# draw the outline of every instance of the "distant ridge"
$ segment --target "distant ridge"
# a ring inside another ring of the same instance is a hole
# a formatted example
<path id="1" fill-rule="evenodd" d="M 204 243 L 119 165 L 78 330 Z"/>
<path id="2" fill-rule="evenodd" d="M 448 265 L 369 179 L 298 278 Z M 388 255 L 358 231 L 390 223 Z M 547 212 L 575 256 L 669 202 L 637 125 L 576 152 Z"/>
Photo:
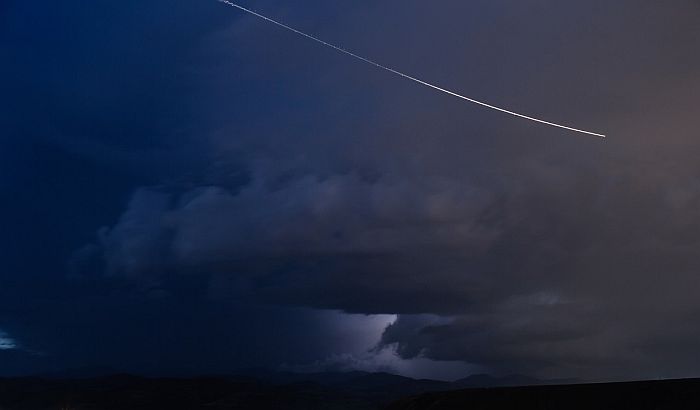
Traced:
<path id="1" fill-rule="evenodd" d="M 127 373 L 108 366 L 86 366 L 82 367 L 70 368 L 58 371 L 40 373 L 33 376 L 33 377 L 52 379 L 85 379 L 125 374 Z"/>
<path id="2" fill-rule="evenodd" d="M 392 402 L 406 397 L 464 388 L 491 387 L 522 383 L 532 384 L 545 382 L 524 376 L 493 377 L 488 375 L 474 375 L 455 382 L 411 378 L 383 372 L 375 373 L 357 371 L 345 372 L 298 373 L 257 370 L 237 375 L 225 375 L 190 377 L 150 377 L 125 374 L 108 367 L 97 366 L 72 369 L 25 378 L 0 378 L 0 410 L 66 408 L 86 410 L 158 409 L 179 410 L 204 408 L 209 409 L 298 410 L 381 410 Z"/>
<path id="3" fill-rule="evenodd" d="M 486 374 L 476 374 L 456 381 L 452 383 L 453 388 L 476 388 L 499 387 L 533 386 L 542 385 L 569 384 L 581 383 L 579 379 L 548 379 L 544 380 L 524 375 L 515 374 L 500 377 L 496 377 Z"/>

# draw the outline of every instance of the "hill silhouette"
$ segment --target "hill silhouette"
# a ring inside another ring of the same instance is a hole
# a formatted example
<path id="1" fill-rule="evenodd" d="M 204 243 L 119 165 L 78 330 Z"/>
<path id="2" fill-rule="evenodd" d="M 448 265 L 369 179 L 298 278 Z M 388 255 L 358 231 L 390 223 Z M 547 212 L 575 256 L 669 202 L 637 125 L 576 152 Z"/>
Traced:
<path id="1" fill-rule="evenodd" d="M 161 409 L 276 409 L 280 410 L 313 409 L 381 409 L 390 403 L 404 397 L 430 392 L 445 391 L 466 387 L 502 386 L 517 383 L 537 384 L 545 382 L 523 376 L 511 376 L 500 378 L 484 375 L 473 376 L 454 382 L 410 378 L 387 373 L 351 372 L 304 373 L 258 371 L 249 376 L 220 376 L 189 378 L 150 378 L 125 374 L 103 375 L 111 369 L 101 367 L 73 369 L 33 377 L 0 379 L 0 406 L 3 410 L 26 409 Z"/>

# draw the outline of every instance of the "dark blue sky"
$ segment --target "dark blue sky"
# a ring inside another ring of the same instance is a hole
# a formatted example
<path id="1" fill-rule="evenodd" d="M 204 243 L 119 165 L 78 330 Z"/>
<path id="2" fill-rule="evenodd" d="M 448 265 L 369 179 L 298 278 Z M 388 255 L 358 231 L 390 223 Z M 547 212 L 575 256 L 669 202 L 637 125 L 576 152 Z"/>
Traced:
<path id="1" fill-rule="evenodd" d="M 464 94 L 557 122 L 608 133 L 606 142 L 514 119 L 473 106 L 369 67 L 214 1 L 159 1 L 5 2 L 0 6 L 0 216 L 0 374 L 25 374 L 96 365 L 152 374 L 231 372 L 246 367 L 389 370 L 418 376 L 455 377 L 471 371 L 520 372 L 546 377 L 618 378 L 698 375 L 696 318 L 700 235 L 697 106 L 700 31 L 698 2 L 594 1 L 583 4 L 512 0 L 427 3 L 416 1 L 303 2 L 259 1 L 245 5 L 373 59 Z"/>

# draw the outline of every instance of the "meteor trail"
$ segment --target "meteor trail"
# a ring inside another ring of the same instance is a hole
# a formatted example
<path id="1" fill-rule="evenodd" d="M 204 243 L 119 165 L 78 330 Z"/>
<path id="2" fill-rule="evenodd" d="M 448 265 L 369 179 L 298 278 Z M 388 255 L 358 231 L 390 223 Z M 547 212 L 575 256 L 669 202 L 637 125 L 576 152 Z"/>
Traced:
<path id="1" fill-rule="evenodd" d="M 605 138 L 604 134 L 597 133 L 567 126 L 547 121 L 515 112 L 468 97 L 459 94 L 403 73 L 356 54 L 343 48 L 327 42 L 321 39 L 303 32 L 285 24 L 267 17 L 252 10 L 239 5 L 228 0 L 216 0 L 220 2 L 236 8 L 250 14 L 269 22 L 342 53 L 364 62 L 376 67 L 420 84 L 453 96 L 490 109 L 535 122 L 567 130 L 599 137 Z"/>

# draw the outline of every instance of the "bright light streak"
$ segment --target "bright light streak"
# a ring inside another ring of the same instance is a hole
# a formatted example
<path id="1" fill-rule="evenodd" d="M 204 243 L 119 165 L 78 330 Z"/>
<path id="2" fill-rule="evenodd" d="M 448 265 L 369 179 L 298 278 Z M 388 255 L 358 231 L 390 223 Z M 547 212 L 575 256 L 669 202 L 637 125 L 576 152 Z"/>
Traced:
<path id="1" fill-rule="evenodd" d="M 567 126 L 547 121 L 515 112 L 471 98 L 465 96 L 419 79 L 378 63 L 349 51 L 343 48 L 327 42 L 316 37 L 305 33 L 299 30 L 249 9 L 227 0 L 216 0 L 218 1 L 241 10 L 290 31 L 333 49 L 337 51 L 369 64 L 420 84 L 453 96 L 487 108 L 531 121 L 571 131 L 590 135 L 605 138 L 604 134 L 597 133 Z"/>

